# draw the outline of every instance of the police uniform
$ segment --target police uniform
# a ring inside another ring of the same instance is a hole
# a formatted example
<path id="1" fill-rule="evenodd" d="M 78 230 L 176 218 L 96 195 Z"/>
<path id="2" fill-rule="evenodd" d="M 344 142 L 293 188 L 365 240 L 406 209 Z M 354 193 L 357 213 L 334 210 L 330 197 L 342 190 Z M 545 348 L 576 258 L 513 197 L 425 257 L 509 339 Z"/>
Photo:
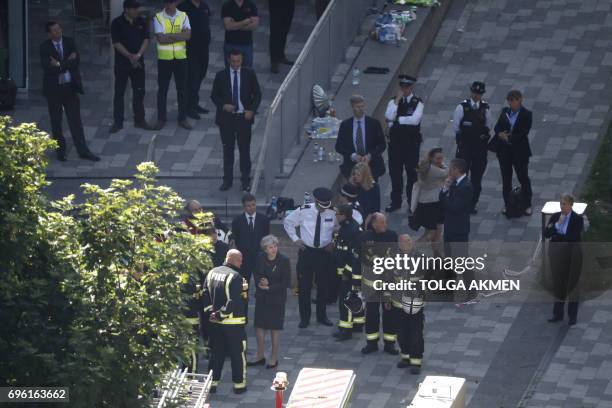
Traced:
<path id="1" fill-rule="evenodd" d="M 487 166 L 487 147 L 490 136 L 491 120 L 490 108 L 488 103 L 483 100 L 476 102 L 471 99 L 466 99 L 459 104 L 456 108 L 453 117 L 453 127 L 455 132 L 457 145 L 456 158 L 460 158 L 466 161 L 467 165 L 467 172 L 474 188 L 473 202 L 472 202 L 474 213 L 482 188 L 482 178 Z M 478 94 L 485 94 L 485 84 L 477 81 L 471 85 L 471 92 Z"/>
<path id="2" fill-rule="evenodd" d="M 344 305 L 344 299 L 352 290 L 357 291 L 359 288 L 361 277 L 357 266 L 358 260 L 355 245 L 361 232 L 360 225 L 353 218 L 347 219 L 340 223 L 340 227 L 335 238 L 335 245 L 334 254 L 338 276 L 341 280 L 339 298 L 338 302 L 340 319 L 338 323 L 339 331 L 333 336 L 340 340 L 345 340 L 351 337 L 351 333 L 354 326 L 353 315 L 349 309 Z M 363 319 L 363 312 L 361 316 Z"/>
<path id="3" fill-rule="evenodd" d="M 337 276 L 334 270 L 333 255 L 323 248 L 333 243 L 333 235 L 336 218 L 335 212 L 331 208 L 331 201 L 333 194 L 328 188 L 318 188 L 312 191 L 317 204 L 307 204 L 291 212 L 284 220 L 284 227 L 288 235 L 293 242 L 300 240 L 304 243 L 305 248 L 299 250 L 296 268 L 298 277 L 298 292 L 300 319 L 300 328 L 306 328 L 310 322 L 311 312 L 311 294 L 313 274 L 317 283 L 316 312 L 317 321 L 331 327 L 332 323 L 326 317 L 326 304 L 337 295 Z M 299 226 L 299 237 L 296 230 Z"/>
<path id="4" fill-rule="evenodd" d="M 422 138 L 420 126 L 424 105 L 421 99 L 412 93 L 407 96 L 402 96 L 398 104 L 394 98 L 389 101 L 385 114 L 389 129 L 389 147 L 388 151 L 389 173 L 391 180 L 391 203 L 386 209 L 389 213 L 401 208 L 403 188 L 403 174 L 406 170 L 406 192 L 408 207 L 410 208 L 412 197 L 412 188 L 417 179 L 416 169 L 418 165 L 420 149 Z M 400 75 L 400 86 L 413 86 L 417 79 L 406 75 Z"/>
<path id="5" fill-rule="evenodd" d="M 401 360 L 397 363 L 398 368 L 403 368 L 410 367 L 413 374 L 419 374 L 424 352 L 424 304 L 425 292 L 421 289 L 419 281 L 424 278 L 424 271 L 418 271 L 414 273 L 403 271 L 396 271 L 396 281 L 407 280 L 415 283 L 416 287 L 414 291 L 408 290 L 393 293 L 392 304 L 397 311 L 396 315 L 398 320 L 397 335 L 400 348 L 400 356 Z M 414 254 L 410 256 L 420 256 L 420 254 Z"/>
<path id="6" fill-rule="evenodd" d="M 381 308 L 382 310 L 382 322 L 384 346 L 384 350 L 390 354 L 396 355 L 398 353 L 394 346 L 397 339 L 397 321 L 396 311 L 392 307 L 388 310 L 384 307 L 387 302 L 383 298 L 383 294 L 374 290 L 374 282 L 371 276 L 362 275 L 361 284 L 368 300 L 366 305 L 365 318 L 365 329 L 367 344 L 362 350 L 362 354 L 367 354 L 372 352 L 378 350 L 378 341 L 380 337 L 380 326 Z M 359 270 L 372 265 L 374 257 L 386 257 L 391 256 L 391 245 L 396 245 L 398 241 L 398 234 L 390 229 L 382 233 L 378 233 L 373 230 L 367 230 L 362 235 L 359 241 L 358 250 L 360 265 Z M 374 292 L 376 296 L 371 295 Z"/>
<path id="7" fill-rule="evenodd" d="M 213 371 L 212 387 L 216 387 L 220 380 L 225 358 L 228 354 L 231 361 L 233 388 L 236 393 L 246 392 L 246 333 L 245 329 L 246 319 L 244 315 L 246 294 L 248 290 L 248 285 L 236 268 L 229 264 L 226 264 L 212 269 L 207 275 L 203 293 L 204 312 L 210 313 L 209 338 L 210 351 L 209 370 Z"/>
<path id="8" fill-rule="evenodd" d="M 357 200 L 358 195 L 358 191 L 356 186 L 347 182 L 340 190 L 340 194 L 347 199 L 348 203 L 353 209 L 353 218 L 359 226 L 363 226 L 364 221 L 363 214 L 363 209 L 360 204 Z"/>

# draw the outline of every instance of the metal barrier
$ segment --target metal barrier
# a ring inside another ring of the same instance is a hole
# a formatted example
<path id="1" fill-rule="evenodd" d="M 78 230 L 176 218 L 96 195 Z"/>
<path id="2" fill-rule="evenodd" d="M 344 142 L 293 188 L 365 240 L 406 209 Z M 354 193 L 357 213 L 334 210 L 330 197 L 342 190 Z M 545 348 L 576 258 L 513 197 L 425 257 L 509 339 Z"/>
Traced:
<path id="1" fill-rule="evenodd" d="M 334 73 L 338 64 L 344 60 L 346 49 L 356 35 L 364 17 L 372 4 L 372 0 L 332 0 L 313 30 L 295 63 L 281 85 L 265 116 L 264 136 L 256 165 L 251 192 L 256 195 L 263 173 L 264 194 L 268 201 L 275 177 L 283 172 L 284 160 L 295 145 L 300 144 L 304 125 L 311 113 L 311 89 L 314 84 L 318 84 L 328 89 L 331 83 L 331 77 Z"/>

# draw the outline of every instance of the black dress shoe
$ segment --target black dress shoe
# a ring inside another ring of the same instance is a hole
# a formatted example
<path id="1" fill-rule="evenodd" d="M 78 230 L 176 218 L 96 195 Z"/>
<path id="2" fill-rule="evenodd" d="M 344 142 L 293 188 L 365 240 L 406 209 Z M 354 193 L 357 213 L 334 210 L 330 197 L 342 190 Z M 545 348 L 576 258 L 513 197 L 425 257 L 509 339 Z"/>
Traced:
<path id="1" fill-rule="evenodd" d="M 182 128 L 186 129 L 187 130 L 192 130 L 193 128 L 191 124 L 185 119 L 178 121 L 178 125 Z"/>
<path id="2" fill-rule="evenodd" d="M 60 161 L 65 162 L 67 161 L 66 154 L 64 153 L 57 153 L 57 160 Z"/>
<path id="3" fill-rule="evenodd" d="M 241 187 L 243 192 L 250 192 L 251 187 L 250 184 L 251 183 L 242 183 L 242 185 Z"/>
<path id="4" fill-rule="evenodd" d="M 203 114 L 208 114 L 209 112 L 209 110 L 198 105 L 193 109 L 198 113 Z"/>
<path id="5" fill-rule="evenodd" d="M 217 390 L 217 386 L 211 386 L 210 391 L 209 389 L 209 393 L 214 394 L 215 394 Z"/>
<path id="6" fill-rule="evenodd" d="M 478 213 L 478 209 L 475 207 L 471 210 L 470 214 L 472 215 L 476 215 Z"/>
<path id="7" fill-rule="evenodd" d="M 285 57 L 284 57 L 278 61 L 280 63 L 286 65 L 290 65 L 288 66 L 294 65 L 294 61 L 292 61 L 288 59 Z"/>
<path id="8" fill-rule="evenodd" d="M 401 208 L 401 205 L 389 204 L 385 209 L 386 212 L 390 213 L 395 211 Z"/>
<path id="9" fill-rule="evenodd" d="M 166 123 L 166 121 L 161 120 L 157 120 L 155 124 L 152 126 L 152 130 L 160 130 L 164 128 Z"/>
<path id="10" fill-rule="evenodd" d="M 272 369 L 277 367 L 278 365 L 278 361 L 274 364 L 266 364 L 266 369 Z"/>
<path id="11" fill-rule="evenodd" d="M 271 65 L 270 72 L 276 74 L 280 72 L 279 65 L 278 63 L 272 63 Z"/>
<path id="12" fill-rule="evenodd" d="M 569 326 L 573 326 L 577 324 L 577 320 L 575 319 L 569 319 L 568 324 Z"/>
<path id="13" fill-rule="evenodd" d="M 145 130 L 154 130 L 152 126 L 147 122 L 145 121 L 140 122 L 134 123 L 134 127 L 137 128 L 139 128 Z"/>
<path id="14" fill-rule="evenodd" d="M 364 354 L 369 354 L 378 351 L 378 345 L 374 343 L 368 343 L 366 346 L 361 349 L 361 353 Z"/>
<path id="15" fill-rule="evenodd" d="M 88 152 L 88 153 L 80 155 L 79 156 L 81 159 L 93 161 L 95 162 L 100 161 L 100 157 L 97 156 L 90 152 Z"/>
<path id="16" fill-rule="evenodd" d="M 411 366 L 409 360 L 402 359 L 397 363 L 396 367 L 399 368 L 407 368 Z"/>
<path id="17" fill-rule="evenodd" d="M 247 362 L 247 366 L 249 367 L 254 366 L 261 366 L 265 365 L 266 361 L 265 358 L 262 358 L 262 359 L 255 361 Z"/>
<path id="18" fill-rule="evenodd" d="M 309 326 L 309 322 L 305 321 L 300 321 L 299 325 L 297 326 L 300 328 L 307 328 Z"/>
<path id="19" fill-rule="evenodd" d="M 392 355 L 398 355 L 399 353 L 399 351 L 395 348 L 393 344 L 385 344 L 384 348 L 384 352 L 389 354 Z"/>
<path id="20" fill-rule="evenodd" d="M 219 188 L 220 191 L 225 191 L 229 190 L 232 186 L 232 183 L 223 182 L 221 186 Z"/>
<path id="21" fill-rule="evenodd" d="M 196 112 L 195 111 L 191 111 L 187 113 L 187 115 L 188 117 L 193 119 L 195 120 L 199 120 L 201 119 L 200 115 Z"/>
<path id="22" fill-rule="evenodd" d="M 233 390 L 235 394 L 242 394 L 246 392 L 247 390 L 247 388 L 245 387 L 241 388 L 234 388 Z"/>
<path id="23" fill-rule="evenodd" d="M 115 123 L 113 123 L 109 130 L 109 133 L 112 134 L 116 133 L 123 128 L 123 125 Z"/>
<path id="24" fill-rule="evenodd" d="M 333 326 L 333 323 L 327 318 L 323 318 L 325 319 L 318 319 L 317 321 L 318 323 L 329 327 Z"/>
<path id="25" fill-rule="evenodd" d="M 561 317 L 553 317 L 549 319 L 548 318 L 548 322 L 553 323 L 558 322 L 563 320 L 563 318 Z"/>

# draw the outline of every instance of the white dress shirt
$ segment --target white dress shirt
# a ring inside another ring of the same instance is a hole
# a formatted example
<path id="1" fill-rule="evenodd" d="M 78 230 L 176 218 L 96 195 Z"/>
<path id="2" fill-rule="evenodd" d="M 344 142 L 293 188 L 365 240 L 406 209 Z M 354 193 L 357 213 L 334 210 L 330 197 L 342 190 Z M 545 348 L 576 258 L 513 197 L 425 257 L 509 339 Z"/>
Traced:
<path id="1" fill-rule="evenodd" d="M 365 115 L 360 118 L 353 117 L 353 143 L 355 151 L 351 156 L 351 161 L 356 161 L 357 155 L 357 137 L 358 121 L 360 125 L 362 130 L 362 135 L 363 141 L 364 151 L 367 151 L 366 138 L 365 119 Z M 366 156 L 370 156 L 368 153 Z"/>
<path id="2" fill-rule="evenodd" d="M 63 44 L 63 37 L 61 37 L 59 42 L 53 41 L 52 40 L 53 45 L 56 50 L 58 49 L 58 46 L 61 50 L 61 52 L 57 51 L 60 55 L 61 60 L 64 61 L 68 59 L 69 55 L 65 55 Z M 71 82 L 71 76 L 70 72 L 67 70 L 64 72 L 59 74 L 59 83 L 62 84 L 66 83 L 66 84 Z"/>
<path id="3" fill-rule="evenodd" d="M 460 133 L 460 124 L 464 114 L 464 109 L 462 105 L 458 104 L 454 112 L 453 117 L 453 129 L 455 133 Z M 485 113 L 485 126 L 490 129 L 492 121 L 491 116 L 490 109 L 487 109 Z M 470 102 L 472 106 L 472 109 L 477 110 L 480 106 L 480 102 L 475 101 L 470 98 Z"/>
<path id="4" fill-rule="evenodd" d="M 307 247 L 314 248 L 314 240 L 318 211 L 315 205 L 313 204 L 308 207 L 301 207 L 295 210 L 285 217 L 284 222 L 284 228 L 291 240 L 294 242 L 301 239 Z M 331 243 L 333 239 L 334 227 L 336 223 L 336 218 L 335 211 L 326 208 L 321 214 L 320 241 L 320 249 Z M 300 234 L 298 237 L 296 229 L 298 226 L 300 229 Z"/>
<path id="5" fill-rule="evenodd" d="M 241 101 L 240 87 L 241 81 L 241 68 L 236 71 L 230 67 L 229 72 L 230 72 L 231 86 L 231 93 L 233 96 L 233 92 L 234 86 L 238 86 L 238 111 L 234 113 L 244 113 L 244 107 Z M 234 72 L 237 72 L 237 84 L 234 84 Z"/>
<path id="6" fill-rule="evenodd" d="M 422 118 L 424 106 L 423 102 L 418 102 L 418 103 L 412 115 L 408 116 L 400 116 L 398 119 L 398 123 L 401 125 L 411 125 L 415 126 L 420 124 Z M 389 127 L 392 127 L 394 122 L 396 118 L 398 106 L 395 101 L 395 97 L 389 101 L 385 114 Z M 408 103 L 414 95 L 412 93 L 406 97 L 402 96 L 406 103 Z"/>
<path id="7" fill-rule="evenodd" d="M 254 227 L 256 220 L 256 212 L 251 215 L 245 212 L 244 214 L 246 218 L 247 224 L 248 225 L 249 225 L 250 219 L 251 217 L 253 222 L 253 227 Z"/>

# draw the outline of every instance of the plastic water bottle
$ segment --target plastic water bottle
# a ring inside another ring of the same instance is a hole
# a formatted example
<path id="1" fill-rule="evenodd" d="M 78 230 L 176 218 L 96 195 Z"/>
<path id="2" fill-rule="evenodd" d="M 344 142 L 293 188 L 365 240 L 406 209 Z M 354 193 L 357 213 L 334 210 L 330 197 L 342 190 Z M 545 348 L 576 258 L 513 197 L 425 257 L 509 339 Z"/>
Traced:
<path id="1" fill-rule="evenodd" d="M 277 198 L 276 196 L 272 196 L 271 200 L 271 204 L 270 205 L 272 209 L 274 214 L 276 214 L 278 209 L 277 206 Z"/>
<path id="2" fill-rule="evenodd" d="M 304 205 L 311 204 L 312 202 L 311 193 L 309 192 L 305 192 L 304 195 Z"/>
<path id="3" fill-rule="evenodd" d="M 313 162 L 318 162 L 319 160 L 319 144 L 317 143 L 315 143 L 313 149 Z"/>
<path id="4" fill-rule="evenodd" d="M 360 81 L 360 71 L 358 68 L 354 68 L 352 71 L 352 85 L 355 86 L 359 85 Z"/>
<path id="5" fill-rule="evenodd" d="M 324 146 L 319 146 L 318 154 L 317 156 L 318 160 L 316 161 L 325 161 L 326 151 Z"/>

